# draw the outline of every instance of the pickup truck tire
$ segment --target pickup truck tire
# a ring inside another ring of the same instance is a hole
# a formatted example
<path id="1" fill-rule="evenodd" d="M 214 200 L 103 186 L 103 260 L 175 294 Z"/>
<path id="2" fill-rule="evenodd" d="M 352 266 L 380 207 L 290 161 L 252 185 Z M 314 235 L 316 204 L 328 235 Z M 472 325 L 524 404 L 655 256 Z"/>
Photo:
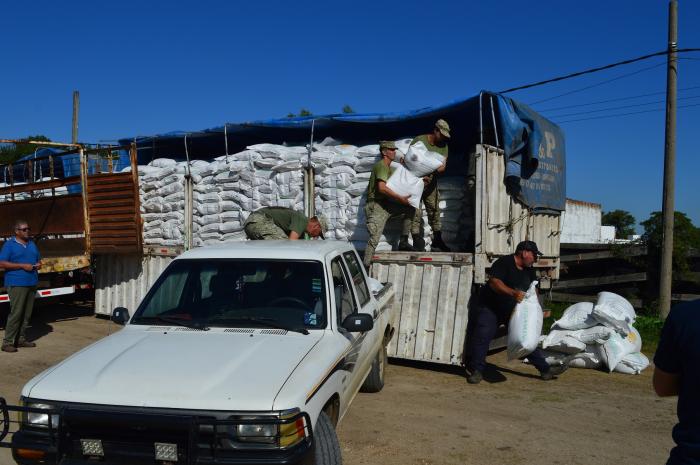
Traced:
<path id="1" fill-rule="evenodd" d="M 371 369 L 360 390 L 363 392 L 374 393 L 381 391 L 384 386 L 384 378 L 385 368 L 387 361 L 387 355 L 386 346 L 382 345 L 381 349 L 378 352 L 372 364 Z"/>
<path id="2" fill-rule="evenodd" d="M 333 425 L 329 417 L 325 412 L 321 412 L 318 419 L 314 433 L 315 448 L 314 453 L 314 461 L 315 465 L 342 465 L 341 451 L 336 433 Z"/>

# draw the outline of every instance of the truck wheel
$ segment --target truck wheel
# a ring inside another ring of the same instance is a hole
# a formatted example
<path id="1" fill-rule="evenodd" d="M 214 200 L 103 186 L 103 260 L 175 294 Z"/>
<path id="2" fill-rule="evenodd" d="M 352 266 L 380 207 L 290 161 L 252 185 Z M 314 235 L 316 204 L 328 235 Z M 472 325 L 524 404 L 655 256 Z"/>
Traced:
<path id="1" fill-rule="evenodd" d="M 314 433 L 315 450 L 314 451 L 314 461 L 315 465 L 342 465 L 341 451 L 334 427 L 329 417 L 325 412 L 321 412 L 318 419 Z"/>
<path id="2" fill-rule="evenodd" d="M 381 349 L 379 350 L 375 359 L 372 364 L 371 369 L 361 388 L 361 392 L 374 393 L 381 391 L 384 385 L 385 368 L 387 361 L 387 355 L 386 346 L 382 345 Z"/>

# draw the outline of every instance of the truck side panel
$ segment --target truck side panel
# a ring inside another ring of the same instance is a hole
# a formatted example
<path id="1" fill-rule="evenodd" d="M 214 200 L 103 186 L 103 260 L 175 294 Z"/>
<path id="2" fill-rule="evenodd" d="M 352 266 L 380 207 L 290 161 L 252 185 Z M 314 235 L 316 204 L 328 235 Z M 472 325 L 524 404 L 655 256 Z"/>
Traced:
<path id="1" fill-rule="evenodd" d="M 398 328 L 397 334 L 391 341 L 388 348 L 388 356 L 397 358 L 426 361 L 457 365 L 461 364 L 468 317 L 468 303 L 471 296 L 472 281 L 474 268 L 471 254 L 415 254 L 384 252 L 377 252 L 378 259 L 372 264 L 371 275 L 380 281 L 391 282 L 395 289 L 394 314 L 396 319 L 394 326 Z"/>

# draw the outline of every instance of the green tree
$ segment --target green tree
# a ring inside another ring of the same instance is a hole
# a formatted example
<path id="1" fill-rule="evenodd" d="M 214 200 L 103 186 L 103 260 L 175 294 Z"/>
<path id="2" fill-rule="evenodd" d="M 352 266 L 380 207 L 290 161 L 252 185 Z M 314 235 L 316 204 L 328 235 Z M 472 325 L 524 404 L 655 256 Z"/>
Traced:
<path id="1" fill-rule="evenodd" d="M 302 108 L 299 113 L 299 116 L 303 117 L 307 116 L 311 116 L 313 115 L 311 111 L 305 108 Z"/>
<path id="2" fill-rule="evenodd" d="M 355 113 L 354 109 L 349 105 L 345 105 L 342 109 L 342 113 L 346 114 L 350 114 Z"/>
<path id="3" fill-rule="evenodd" d="M 16 144 L 10 144 L 0 145 L 0 164 L 4 164 L 11 163 L 24 156 L 34 153 L 38 146 L 37 145 L 20 142 Z M 50 139 L 42 135 L 33 135 L 35 136 L 30 136 L 20 139 L 20 141 L 50 141 Z"/>
<path id="4" fill-rule="evenodd" d="M 616 231 L 616 237 L 621 238 L 625 238 L 635 233 L 634 226 L 636 223 L 636 219 L 628 211 L 616 209 L 612 211 L 606 212 L 602 215 L 602 224 L 607 225 L 614 226 Z"/>
<path id="5" fill-rule="evenodd" d="M 694 226 L 692 222 L 685 213 L 676 211 L 674 216 L 673 260 L 672 264 L 673 268 L 674 280 L 682 279 L 684 274 L 689 270 L 689 254 L 691 250 L 700 248 L 700 229 Z M 640 223 L 644 228 L 645 232 L 643 238 L 647 245 L 650 262 L 650 269 L 658 269 L 661 251 L 663 236 L 662 213 L 657 211 L 652 213 L 650 218 Z"/>

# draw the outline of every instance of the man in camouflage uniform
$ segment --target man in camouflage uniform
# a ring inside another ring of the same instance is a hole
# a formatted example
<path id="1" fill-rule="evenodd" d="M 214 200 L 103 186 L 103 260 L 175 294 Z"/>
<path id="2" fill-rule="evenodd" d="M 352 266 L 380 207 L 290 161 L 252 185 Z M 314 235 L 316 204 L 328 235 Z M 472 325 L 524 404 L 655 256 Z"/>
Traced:
<path id="1" fill-rule="evenodd" d="M 313 238 L 318 237 L 324 238 L 324 234 L 327 229 L 327 223 L 324 217 L 321 215 L 308 218 L 303 214 L 290 208 L 282 207 L 264 207 L 250 214 L 245 224 L 244 229 L 249 240 L 284 240 L 284 239 L 295 240 L 300 239 L 305 234 Z"/>
<path id="2" fill-rule="evenodd" d="M 367 190 L 367 199 L 365 210 L 367 228 L 370 235 L 365 251 L 363 260 L 365 267 L 369 267 L 375 250 L 378 244 L 387 221 L 392 217 L 397 216 L 402 217 L 402 233 L 399 245 L 399 250 L 414 250 L 408 242 L 408 236 L 415 210 L 409 203 L 409 195 L 402 196 L 387 187 L 387 182 L 394 170 L 391 167 L 391 163 L 396 157 L 396 144 L 392 141 L 380 141 L 380 147 L 381 159 L 373 166 Z"/>
<path id="3" fill-rule="evenodd" d="M 438 184 L 437 175 L 445 171 L 448 154 L 448 147 L 447 142 L 450 137 L 450 129 L 448 123 L 440 118 L 436 123 L 432 133 L 418 136 L 411 141 L 411 145 L 421 141 L 429 151 L 440 154 L 445 158 L 445 162 L 435 172 L 423 178 L 425 185 L 421 199 L 427 212 L 428 222 L 433 231 L 433 239 L 431 245 L 431 250 L 449 252 L 450 250 L 444 242 L 441 235 L 442 226 L 440 216 Z M 418 208 L 413 219 L 411 231 L 413 238 L 413 247 L 420 251 L 425 251 L 424 228 L 422 214 L 422 209 Z"/>

